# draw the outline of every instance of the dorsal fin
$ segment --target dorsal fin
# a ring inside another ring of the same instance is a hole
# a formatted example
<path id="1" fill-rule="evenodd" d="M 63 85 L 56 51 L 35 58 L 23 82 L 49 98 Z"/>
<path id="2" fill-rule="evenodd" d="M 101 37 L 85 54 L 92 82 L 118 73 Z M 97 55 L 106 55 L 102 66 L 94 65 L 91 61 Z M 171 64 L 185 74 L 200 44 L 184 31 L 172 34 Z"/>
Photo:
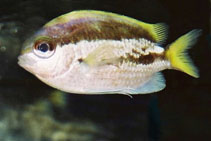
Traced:
<path id="1" fill-rule="evenodd" d="M 144 27 L 145 27 L 145 28 L 150 34 L 155 39 L 156 43 L 162 44 L 166 41 L 168 33 L 168 27 L 165 23 L 149 24 L 148 24 L 141 22 L 139 24 Z"/>
<path id="2" fill-rule="evenodd" d="M 156 23 L 158 24 L 154 24 L 154 28 L 155 36 L 157 43 L 163 44 L 166 40 L 167 39 L 168 31 L 168 26 L 164 23 Z"/>

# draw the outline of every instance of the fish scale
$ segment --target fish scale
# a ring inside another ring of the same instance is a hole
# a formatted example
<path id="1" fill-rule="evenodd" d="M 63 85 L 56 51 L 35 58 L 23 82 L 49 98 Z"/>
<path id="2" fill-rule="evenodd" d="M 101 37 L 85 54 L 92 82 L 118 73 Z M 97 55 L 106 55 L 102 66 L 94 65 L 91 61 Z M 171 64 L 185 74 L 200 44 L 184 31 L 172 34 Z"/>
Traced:
<path id="1" fill-rule="evenodd" d="M 94 81 L 95 83 L 94 88 L 97 89 L 97 87 L 107 89 L 111 89 L 111 90 L 125 87 L 126 88 L 135 88 L 140 85 L 145 81 L 143 80 L 149 79 L 152 73 L 155 71 L 159 71 L 159 69 L 163 69 L 167 66 L 169 65 L 168 61 L 158 61 L 153 65 L 142 65 L 134 66 L 129 63 L 125 63 L 118 67 L 113 70 L 111 68 L 108 73 L 104 68 L 102 69 L 95 69 L 90 75 L 95 77 L 89 81 L 93 82 Z M 102 79 L 107 81 L 106 86 L 105 84 L 102 80 Z M 149 69 L 153 66 L 154 67 L 153 69 Z M 155 66 L 156 67 L 158 68 L 155 69 Z M 153 70 L 153 71 L 149 71 L 149 70 Z M 88 83 L 83 83 L 86 84 Z M 131 76 L 132 74 L 132 78 Z"/>
<path id="2" fill-rule="evenodd" d="M 99 72 L 100 71 L 93 73 L 93 76 L 95 76 L 96 80 L 94 81 L 98 81 L 97 79 L 99 77 L 102 79 L 106 79 L 109 81 L 111 81 L 109 87 L 108 85 L 107 89 L 112 88 L 112 84 L 116 84 L 114 85 L 118 88 L 119 87 L 136 87 L 140 85 L 141 84 L 141 80 L 146 80 L 144 79 L 146 74 L 149 73 L 149 77 L 148 75 L 149 78 L 151 73 L 152 74 L 154 72 L 150 72 L 148 68 L 150 66 L 145 65 L 133 66 L 129 65 L 129 63 L 126 63 L 122 65 L 124 66 L 120 66 L 120 68 L 116 68 L 114 71 L 110 70 L 110 72 L 106 72 L 106 71 L 102 69 L 102 70 L 103 71 Z M 163 68 L 166 66 L 167 62 L 166 60 L 166 62 L 162 64 L 163 63 L 155 63 L 159 65 L 154 65 L 158 67 L 157 69 L 162 69 L 161 67 L 163 66 Z M 105 74 L 109 74 L 108 73 L 110 74 L 110 77 L 107 77 L 109 75 L 105 75 L 107 76 L 105 78 L 104 75 L 102 72 L 105 72 Z M 105 86 L 101 86 L 104 87 L 105 89 Z M 132 77 L 130 76 L 133 75 Z M 139 81 L 134 81 L 137 80 Z M 155 69 L 154 71 L 156 71 Z M 99 81 L 100 82 L 100 79 Z"/>

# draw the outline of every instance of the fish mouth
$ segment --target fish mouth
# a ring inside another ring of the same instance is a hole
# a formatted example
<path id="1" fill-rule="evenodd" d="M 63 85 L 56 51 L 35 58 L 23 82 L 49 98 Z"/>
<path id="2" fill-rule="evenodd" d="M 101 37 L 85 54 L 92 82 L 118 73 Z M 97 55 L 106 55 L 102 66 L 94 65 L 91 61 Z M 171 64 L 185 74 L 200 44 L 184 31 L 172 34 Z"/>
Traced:
<path id="1" fill-rule="evenodd" d="M 35 60 L 30 57 L 26 55 L 20 55 L 18 58 L 18 65 L 25 69 L 27 69 L 25 70 L 32 72 L 30 71 L 33 66 L 35 62 Z"/>

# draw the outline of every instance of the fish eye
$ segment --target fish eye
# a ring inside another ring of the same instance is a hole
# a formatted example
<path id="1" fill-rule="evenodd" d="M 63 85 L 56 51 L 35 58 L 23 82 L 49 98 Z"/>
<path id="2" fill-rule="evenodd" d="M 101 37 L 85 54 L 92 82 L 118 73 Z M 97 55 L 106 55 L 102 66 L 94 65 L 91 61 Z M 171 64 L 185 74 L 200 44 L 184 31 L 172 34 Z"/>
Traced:
<path id="1" fill-rule="evenodd" d="M 49 44 L 45 43 L 40 44 L 38 46 L 38 50 L 42 52 L 46 52 L 50 49 Z"/>
<path id="2" fill-rule="evenodd" d="M 36 56 L 43 58 L 48 58 L 52 56 L 54 54 L 55 50 L 52 44 L 45 42 L 40 42 L 42 43 L 35 44 L 34 49 L 35 50 L 33 50 Z"/>

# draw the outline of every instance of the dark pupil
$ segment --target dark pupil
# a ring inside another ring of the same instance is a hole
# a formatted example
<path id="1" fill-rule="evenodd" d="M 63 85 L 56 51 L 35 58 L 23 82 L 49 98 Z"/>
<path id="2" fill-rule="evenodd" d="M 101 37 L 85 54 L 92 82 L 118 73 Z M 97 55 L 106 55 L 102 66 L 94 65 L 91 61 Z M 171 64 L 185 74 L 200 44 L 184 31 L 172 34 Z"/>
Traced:
<path id="1" fill-rule="evenodd" d="M 38 50 L 42 51 L 43 52 L 47 52 L 49 49 L 49 45 L 47 43 L 43 43 L 38 46 Z"/>

